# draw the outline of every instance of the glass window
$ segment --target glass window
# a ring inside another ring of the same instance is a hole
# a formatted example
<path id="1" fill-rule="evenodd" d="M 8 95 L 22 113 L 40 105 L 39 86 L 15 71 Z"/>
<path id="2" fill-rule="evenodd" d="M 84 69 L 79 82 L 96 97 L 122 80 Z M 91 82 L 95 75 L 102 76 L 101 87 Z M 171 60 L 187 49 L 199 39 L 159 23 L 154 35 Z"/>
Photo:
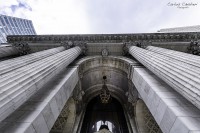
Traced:
<path id="1" fill-rule="evenodd" d="M 21 31 L 23 31 L 22 25 L 20 21 L 20 19 L 17 20 L 17 21 Z"/>
<path id="2" fill-rule="evenodd" d="M 30 35 L 29 29 L 27 29 L 27 35 Z"/>
<path id="3" fill-rule="evenodd" d="M 6 26 L 6 25 L 2 17 L 0 17 L 1 21 L 1 23 L 4 25 L 2 26 Z"/>
<path id="4" fill-rule="evenodd" d="M 31 24 L 30 26 L 31 21 L 28 21 L 28 28 L 31 28 Z"/>
<path id="5" fill-rule="evenodd" d="M 5 27 L 5 30 L 9 35 L 10 33 L 7 27 Z"/>
<path id="6" fill-rule="evenodd" d="M 28 28 L 27 25 L 26 20 L 23 20 L 25 27 Z"/>
<path id="7" fill-rule="evenodd" d="M 21 25 L 19 19 L 16 19 L 16 21 L 20 29 L 21 29 Z"/>
<path id="8" fill-rule="evenodd" d="M 15 33 L 15 35 L 18 35 L 18 33 L 16 29 L 17 28 L 13 28 L 13 29 Z"/>
<path id="9" fill-rule="evenodd" d="M 30 29 L 31 31 L 31 35 L 34 35 L 34 33 L 32 29 Z"/>
<path id="10" fill-rule="evenodd" d="M 28 19 L 26 22 L 27 26 L 27 28 L 30 28 Z"/>
<path id="11" fill-rule="evenodd" d="M 18 27 L 18 25 L 14 17 L 13 20 L 16 27 Z"/>
<path id="12" fill-rule="evenodd" d="M 9 16 L 9 20 L 10 22 L 12 27 L 15 27 L 11 18 Z"/>
<path id="13" fill-rule="evenodd" d="M 0 28 L 1 29 L 1 33 L 5 33 L 7 32 L 3 29 L 5 28 Z"/>
<path id="14" fill-rule="evenodd" d="M 9 25 L 10 25 L 8 20 L 7 17 L 4 17 L 5 22 Z"/>
<path id="15" fill-rule="evenodd" d="M 20 19 L 20 22 L 23 29 L 25 29 L 25 27 L 22 19 Z"/>
<path id="16" fill-rule="evenodd" d="M 26 35 L 28 34 L 26 29 L 24 30 Z"/>
<path id="17" fill-rule="evenodd" d="M 17 30 L 19 35 L 21 35 L 22 34 L 20 29 L 18 28 L 15 29 Z"/>
<path id="18" fill-rule="evenodd" d="M 16 35 L 15 34 L 12 28 L 9 29 L 12 35 Z"/>

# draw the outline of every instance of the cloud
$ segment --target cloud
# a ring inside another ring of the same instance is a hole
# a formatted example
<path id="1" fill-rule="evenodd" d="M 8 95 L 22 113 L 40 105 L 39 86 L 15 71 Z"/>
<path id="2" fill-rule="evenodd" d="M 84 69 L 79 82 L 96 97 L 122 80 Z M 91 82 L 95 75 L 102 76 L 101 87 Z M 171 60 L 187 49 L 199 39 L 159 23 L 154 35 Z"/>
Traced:
<path id="1" fill-rule="evenodd" d="M 40 34 L 75 34 L 114 33 L 127 33 L 150 32 L 155 32 L 162 28 L 185 26 L 194 25 L 199 25 L 200 23 L 200 5 L 197 0 L 193 0 L 192 2 L 197 4 L 197 6 L 190 7 L 186 9 L 181 9 L 174 6 L 168 6 L 168 2 L 174 3 L 174 2 L 178 3 L 189 2 L 191 1 L 183 0 L 176 1 L 168 0 L 150 0 L 152 1 L 144 0 L 93 0 L 50 0 L 2 0 L 0 7 L 0 13 L 13 16 L 20 17 L 32 20 L 37 33 Z"/>
<path id="2" fill-rule="evenodd" d="M 29 9 L 27 10 L 32 11 L 32 8 L 28 5 L 25 3 L 23 3 L 20 1 L 19 0 L 17 5 L 11 5 L 10 7 L 13 12 L 14 12 L 18 9 L 20 8 Z"/>

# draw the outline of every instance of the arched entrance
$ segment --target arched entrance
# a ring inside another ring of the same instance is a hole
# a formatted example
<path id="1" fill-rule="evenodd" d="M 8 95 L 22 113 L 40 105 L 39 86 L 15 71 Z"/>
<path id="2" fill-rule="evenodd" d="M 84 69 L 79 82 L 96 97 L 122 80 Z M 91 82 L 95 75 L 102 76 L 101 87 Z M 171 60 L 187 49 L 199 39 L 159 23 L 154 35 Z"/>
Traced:
<path id="1" fill-rule="evenodd" d="M 98 122 L 105 123 L 111 123 L 112 127 L 112 132 L 117 133 L 125 133 L 132 132 L 132 128 L 134 128 L 130 126 L 129 112 L 126 110 L 130 110 L 133 117 L 134 109 L 134 103 L 137 99 L 137 91 L 131 83 L 129 79 L 129 73 L 133 66 L 137 66 L 139 64 L 133 60 L 123 57 L 105 56 L 107 57 L 98 56 L 94 57 L 87 57 L 86 59 L 82 59 L 77 63 L 79 67 L 79 71 L 81 86 L 82 91 L 84 91 L 83 100 L 87 105 L 85 109 L 84 115 L 84 119 L 81 125 L 80 133 L 93 133 L 99 130 L 99 125 L 97 129 Z M 106 81 L 106 85 L 110 93 L 112 98 L 112 102 L 111 102 L 106 105 L 102 105 L 99 99 L 100 93 L 103 87 L 104 83 L 103 78 L 105 76 L 107 77 Z"/>
<path id="2" fill-rule="evenodd" d="M 76 107 L 75 120 L 73 128 L 71 131 L 74 133 L 93 133 L 99 130 L 100 125 L 107 125 L 109 130 L 113 133 L 130 133 L 135 132 L 136 128 L 134 116 L 134 109 L 135 103 L 138 97 L 137 91 L 132 83 L 129 79 L 131 75 L 129 73 L 133 68 L 139 64 L 133 60 L 123 57 L 117 57 L 109 56 L 107 57 L 97 56 L 95 57 L 88 57 L 84 59 L 80 59 L 80 60 L 74 63 L 78 67 L 79 81 L 74 90 L 72 96 L 74 98 Z M 106 85 L 109 92 L 112 100 L 106 104 L 102 104 L 99 98 L 102 89 L 104 85 L 103 77 L 106 77 Z M 61 131 L 64 133 L 64 130 Z"/>
<path id="3" fill-rule="evenodd" d="M 126 123 L 127 123 L 125 118 L 124 113 L 122 106 L 119 101 L 112 97 L 112 99 L 107 103 L 102 103 L 99 96 L 98 96 L 94 98 L 88 103 L 86 110 L 85 115 L 82 126 L 81 133 L 93 133 L 100 130 L 99 129 L 99 128 L 106 125 L 111 132 L 114 133 L 129 133 L 128 128 Z M 102 123 L 99 123 L 100 122 Z"/>

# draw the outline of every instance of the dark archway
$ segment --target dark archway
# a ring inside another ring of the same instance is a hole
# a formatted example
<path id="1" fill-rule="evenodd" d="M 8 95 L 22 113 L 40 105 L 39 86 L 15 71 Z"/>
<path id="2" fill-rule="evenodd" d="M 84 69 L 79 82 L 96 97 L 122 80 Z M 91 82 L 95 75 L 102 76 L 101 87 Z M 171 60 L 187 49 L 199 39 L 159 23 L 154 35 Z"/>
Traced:
<path id="1" fill-rule="evenodd" d="M 126 120 L 124 115 L 124 111 L 119 101 L 112 97 L 112 98 L 109 103 L 105 104 L 101 103 L 99 96 L 98 96 L 94 98 L 88 103 L 86 110 L 82 126 L 81 133 L 93 133 L 96 131 L 98 131 L 97 127 L 101 125 L 97 125 L 97 122 L 101 121 L 106 123 L 107 122 L 111 122 L 112 124 L 112 126 L 108 128 L 114 133 L 129 133 Z M 113 129 L 110 129 L 111 128 Z"/>

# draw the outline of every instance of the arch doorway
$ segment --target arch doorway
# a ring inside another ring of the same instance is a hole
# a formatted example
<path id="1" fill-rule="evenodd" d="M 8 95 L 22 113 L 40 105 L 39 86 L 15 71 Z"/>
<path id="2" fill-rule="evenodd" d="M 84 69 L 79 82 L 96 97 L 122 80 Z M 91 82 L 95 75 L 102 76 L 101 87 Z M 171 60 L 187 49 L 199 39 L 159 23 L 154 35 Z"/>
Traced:
<path id="1" fill-rule="evenodd" d="M 112 132 L 113 133 L 129 133 L 128 129 L 127 124 L 122 106 L 118 100 L 112 97 L 110 101 L 107 103 L 102 103 L 99 96 L 98 96 L 94 98 L 88 103 L 86 110 L 82 126 L 81 133 L 95 133 L 93 132 L 99 131 L 99 129 L 105 128 Z"/>

